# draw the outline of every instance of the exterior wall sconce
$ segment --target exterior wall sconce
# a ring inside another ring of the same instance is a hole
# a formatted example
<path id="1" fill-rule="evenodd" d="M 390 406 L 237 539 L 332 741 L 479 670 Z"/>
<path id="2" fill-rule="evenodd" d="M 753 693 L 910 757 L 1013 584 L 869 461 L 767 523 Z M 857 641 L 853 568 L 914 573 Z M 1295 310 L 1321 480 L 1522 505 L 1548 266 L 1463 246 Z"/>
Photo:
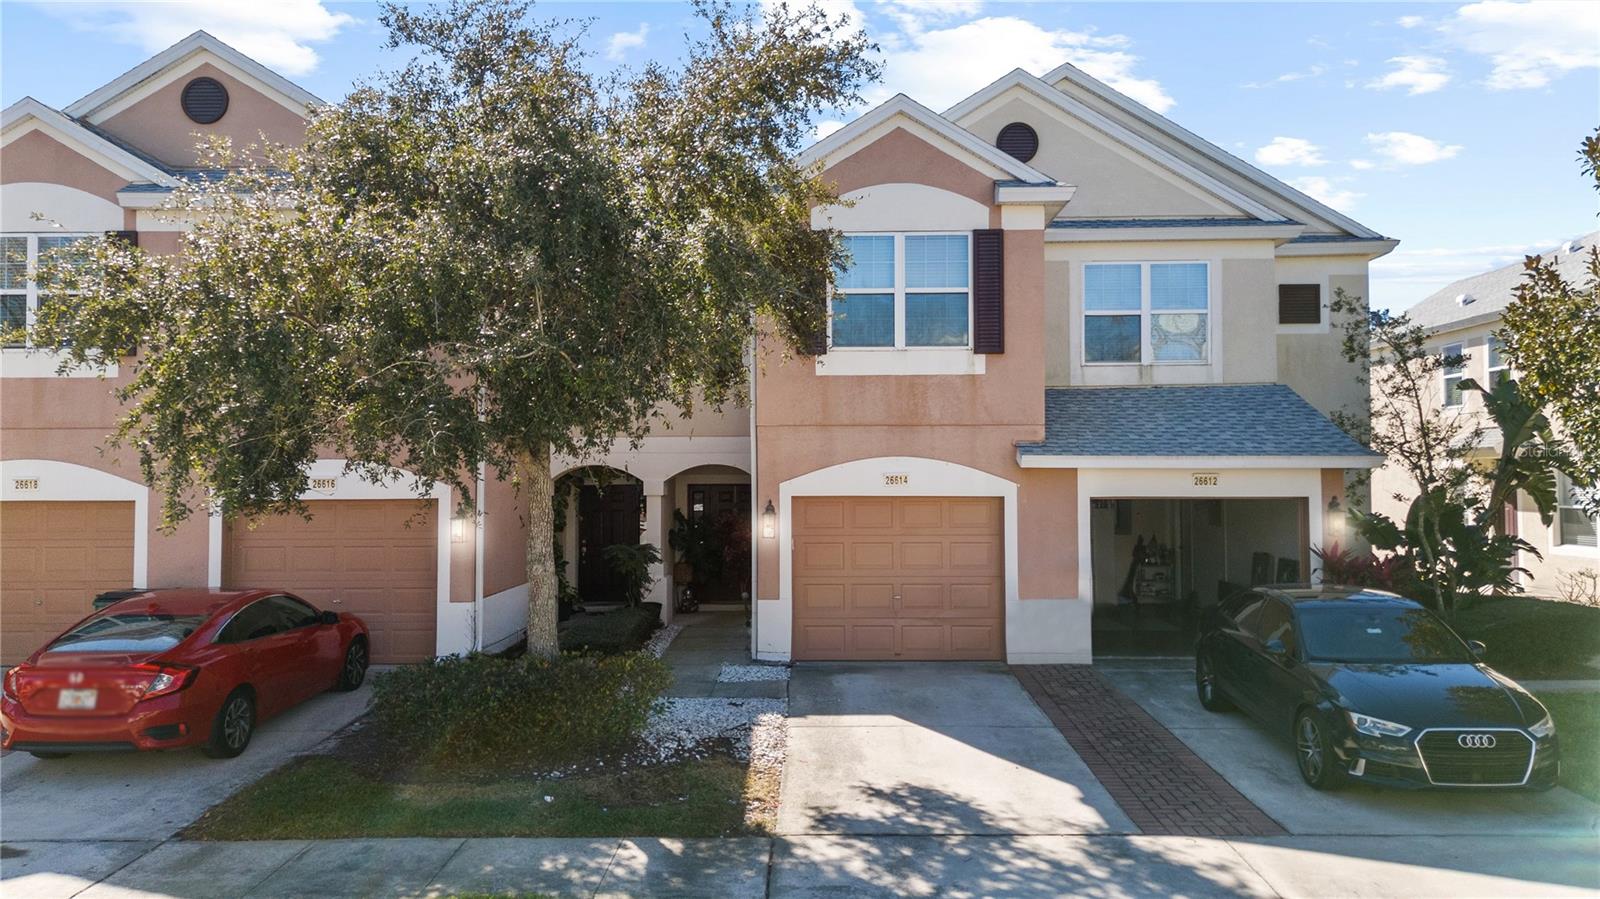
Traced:
<path id="1" fill-rule="evenodd" d="M 451 543 L 462 543 L 466 541 L 469 519 L 464 516 L 458 515 L 452 517 L 451 524 Z"/>
<path id="2" fill-rule="evenodd" d="M 776 535 L 776 512 L 771 500 L 769 499 L 760 517 L 761 525 L 761 534 L 764 539 L 773 539 Z"/>

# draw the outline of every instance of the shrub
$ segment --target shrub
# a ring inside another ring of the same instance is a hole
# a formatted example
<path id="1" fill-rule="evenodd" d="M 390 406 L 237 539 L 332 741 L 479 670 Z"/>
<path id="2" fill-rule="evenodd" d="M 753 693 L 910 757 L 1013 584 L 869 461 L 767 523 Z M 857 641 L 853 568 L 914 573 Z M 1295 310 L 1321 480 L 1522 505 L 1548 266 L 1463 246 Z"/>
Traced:
<path id="1" fill-rule="evenodd" d="M 457 765 L 507 764 L 558 765 L 622 749 L 641 733 L 671 678 L 667 665 L 659 659 L 636 653 L 610 656 L 567 654 L 551 659 L 528 655 L 513 659 L 485 655 L 453 656 L 380 674 L 374 680 L 373 713 L 375 724 L 419 754 L 422 761 Z"/>
<path id="2" fill-rule="evenodd" d="M 635 544 L 616 544 L 606 547 L 602 552 L 603 560 L 613 573 L 623 601 L 627 606 L 638 606 L 654 581 L 651 572 L 652 566 L 661 562 L 661 557 L 656 545 L 645 543 Z"/>
<path id="3" fill-rule="evenodd" d="M 658 612 L 652 607 L 636 607 L 617 609 L 603 614 L 587 615 L 572 618 L 559 634 L 560 645 L 563 651 L 591 651 L 609 654 L 634 652 L 643 646 L 659 623 Z"/>
<path id="4" fill-rule="evenodd" d="M 1322 561 L 1323 582 L 1335 585 L 1369 587 L 1393 591 L 1404 591 L 1408 585 L 1404 581 L 1403 559 L 1393 554 L 1381 559 L 1369 551 L 1363 552 L 1334 542 L 1323 548 L 1313 548 L 1312 552 Z"/>

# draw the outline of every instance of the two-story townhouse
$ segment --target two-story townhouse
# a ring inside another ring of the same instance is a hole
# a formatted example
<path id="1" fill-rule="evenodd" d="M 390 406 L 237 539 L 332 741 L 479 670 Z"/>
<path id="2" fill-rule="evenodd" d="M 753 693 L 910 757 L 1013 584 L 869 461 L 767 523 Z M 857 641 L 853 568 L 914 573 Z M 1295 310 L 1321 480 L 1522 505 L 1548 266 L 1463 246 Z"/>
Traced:
<path id="1" fill-rule="evenodd" d="M 1460 390 L 1459 383 L 1469 378 L 1490 389 L 1501 378 L 1515 375 L 1501 352 L 1496 334 L 1525 272 L 1520 261 L 1450 283 L 1406 311 L 1412 322 L 1428 331 L 1428 348 L 1445 356 L 1465 358 L 1462 365 L 1442 370 L 1427 399 L 1445 416 L 1461 416 L 1464 423 L 1484 428 L 1478 455 L 1484 462 L 1499 455 L 1502 437 L 1485 411 L 1480 393 Z M 1514 509 L 1507 512 L 1513 531 L 1538 550 L 1538 554 L 1521 553 L 1517 562 L 1529 572 L 1524 579 L 1525 588 L 1534 595 L 1559 596 L 1575 576 L 1600 569 L 1600 550 L 1596 542 L 1597 522 L 1579 508 L 1572 483 L 1558 473 L 1558 508 L 1554 521 L 1547 526 L 1527 496 L 1519 495 Z M 1397 465 L 1387 465 L 1372 474 L 1373 509 L 1396 518 L 1402 517 L 1417 488 Z M 1600 243 L 1600 232 L 1592 232 L 1542 254 L 1570 284 L 1586 281 L 1589 252 Z M 1578 585 L 1589 584 L 1586 575 Z"/>
<path id="2" fill-rule="evenodd" d="M 526 500 L 493 469 L 480 470 L 478 516 L 459 516 L 455 498 L 442 486 L 420 504 L 410 483 L 378 487 L 344 473 L 342 460 L 331 456 L 316 463 L 306 500 L 313 517 L 247 522 L 203 514 L 166 533 L 160 529 L 159 501 L 143 483 L 134 454 L 105 450 L 121 410 L 111 392 L 130 378 L 129 361 L 59 377 L 50 349 L 23 345 L 0 348 L 0 662 L 15 662 L 87 612 L 96 592 L 132 586 L 274 586 L 300 593 L 326 606 L 360 613 L 374 630 L 374 662 L 408 661 L 515 641 L 526 623 Z M 187 223 L 162 207 L 181 180 L 214 175 L 196 167 L 198 141 L 223 135 L 241 150 L 262 140 L 291 144 L 303 139 L 309 111 L 319 99 L 204 32 L 198 32 L 61 110 L 27 97 L 4 110 L 0 136 L 0 237 L 4 250 L 0 304 L 8 324 L 26 324 L 42 297 L 29 274 L 40 253 L 87 235 L 116 232 L 151 253 L 180 253 Z M 570 576 L 594 599 L 607 599 L 603 545 L 644 540 L 666 547 L 673 513 L 749 519 L 749 412 L 740 408 L 685 417 L 665 409 L 659 429 L 618 465 L 633 470 L 603 491 L 577 484 L 566 531 Z M 705 585 L 711 599 L 739 600 L 748 574 Z M 669 564 L 654 588 L 658 600 L 672 595 Z M 558 475 L 579 463 L 558 461 Z"/>

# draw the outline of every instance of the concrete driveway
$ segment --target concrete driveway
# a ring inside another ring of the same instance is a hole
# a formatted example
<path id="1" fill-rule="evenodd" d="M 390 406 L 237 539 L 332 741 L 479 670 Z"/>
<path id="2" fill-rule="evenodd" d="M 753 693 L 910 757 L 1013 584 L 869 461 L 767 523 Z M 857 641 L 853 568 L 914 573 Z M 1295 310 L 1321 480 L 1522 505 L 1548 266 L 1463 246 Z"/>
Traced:
<path id="1" fill-rule="evenodd" d="M 1592 838 L 1600 834 L 1600 806 L 1561 787 L 1546 793 L 1500 792 L 1425 792 L 1389 790 L 1358 784 L 1337 792 L 1319 793 L 1304 785 L 1297 772 L 1290 743 L 1239 713 L 1215 714 L 1204 711 L 1195 699 L 1192 664 L 1171 660 L 1101 662 L 1097 670 L 1205 760 L 1246 797 L 1295 835 L 1426 836 L 1572 836 Z"/>
<path id="2" fill-rule="evenodd" d="M 193 750 L 147 753 L 81 754 L 58 760 L 42 760 L 14 751 L 0 759 L 0 838 L 7 846 L 6 868 L 28 864 L 27 857 L 49 849 L 49 841 L 164 840 L 199 817 L 208 808 L 354 721 L 365 709 L 370 698 L 370 685 L 351 693 L 326 693 L 262 725 L 244 754 L 232 760 L 212 760 Z M 47 841 L 41 847 L 28 846 L 35 841 Z"/>
<path id="3" fill-rule="evenodd" d="M 780 834 L 907 835 L 1128 833 L 1134 830 L 1131 822 L 1003 665 L 976 663 L 797 664 L 790 681 L 789 756 L 783 783 L 777 826 Z"/>

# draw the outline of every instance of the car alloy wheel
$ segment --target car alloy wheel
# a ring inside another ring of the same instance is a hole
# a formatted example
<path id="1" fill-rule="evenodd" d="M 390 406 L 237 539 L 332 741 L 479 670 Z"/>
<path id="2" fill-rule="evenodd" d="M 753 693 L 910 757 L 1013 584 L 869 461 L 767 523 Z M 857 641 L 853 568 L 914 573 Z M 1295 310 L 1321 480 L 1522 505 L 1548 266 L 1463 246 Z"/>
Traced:
<path id="1" fill-rule="evenodd" d="M 1196 688 L 1199 702 L 1207 711 L 1219 712 L 1229 711 L 1233 704 L 1222 695 L 1218 687 L 1214 666 L 1209 655 L 1201 652 L 1196 658 Z"/>
<path id="2" fill-rule="evenodd" d="M 350 643 L 336 688 L 341 691 L 353 691 L 362 684 L 369 664 L 367 645 L 363 640 L 358 639 Z"/>
<path id="3" fill-rule="evenodd" d="M 1323 728 L 1316 715 L 1308 710 L 1300 713 L 1295 722 L 1295 738 L 1296 758 L 1301 775 L 1307 784 L 1318 790 L 1337 789 L 1342 777 L 1338 770 Z"/>
<path id="4" fill-rule="evenodd" d="M 214 758 L 233 758 L 242 753 L 247 747 L 252 737 L 255 720 L 255 704 L 247 688 L 240 688 L 228 696 L 213 723 L 211 738 L 201 749 L 205 754 Z"/>

